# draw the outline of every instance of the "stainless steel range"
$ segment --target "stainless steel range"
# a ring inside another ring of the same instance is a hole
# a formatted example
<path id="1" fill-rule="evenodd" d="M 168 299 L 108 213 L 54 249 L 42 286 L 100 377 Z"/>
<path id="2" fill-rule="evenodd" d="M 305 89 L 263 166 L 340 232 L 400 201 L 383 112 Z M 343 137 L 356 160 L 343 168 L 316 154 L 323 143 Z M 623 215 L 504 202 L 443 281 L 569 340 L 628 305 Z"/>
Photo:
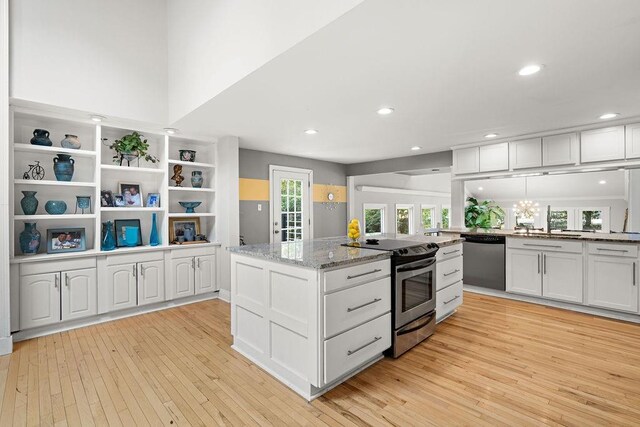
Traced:
<path id="1" fill-rule="evenodd" d="M 396 358 L 431 335 L 435 330 L 436 318 L 435 314 L 436 302 L 436 263 L 435 256 L 439 248 L 436 243 L 420 243 L 403 240 L 383 239 L 369 239 L 364 243 L 360 244 L 362 248 L 391 251 L 393 332 L 392 346 L 387 355 Z"/>

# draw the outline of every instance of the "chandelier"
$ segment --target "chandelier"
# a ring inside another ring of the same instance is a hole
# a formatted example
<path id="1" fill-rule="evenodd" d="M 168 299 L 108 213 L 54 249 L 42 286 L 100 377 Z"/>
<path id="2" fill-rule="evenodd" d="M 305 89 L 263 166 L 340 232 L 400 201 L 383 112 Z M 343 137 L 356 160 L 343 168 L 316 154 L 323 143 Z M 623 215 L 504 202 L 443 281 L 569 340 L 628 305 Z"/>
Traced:
<path id="1" fill-rule="evenodd" d="M 527 219 L 532 219 L 535 217 L 539 216 L 540 211 L 539 204 L 530 200 L 524 199 L 526 200 L 521 200 L 516 204 L 513 205 L 513 210 L 517 217 L 523 217 Z M 528 192 L 528 182 L 525 176 L 525 198 L 527 198 Z"/>

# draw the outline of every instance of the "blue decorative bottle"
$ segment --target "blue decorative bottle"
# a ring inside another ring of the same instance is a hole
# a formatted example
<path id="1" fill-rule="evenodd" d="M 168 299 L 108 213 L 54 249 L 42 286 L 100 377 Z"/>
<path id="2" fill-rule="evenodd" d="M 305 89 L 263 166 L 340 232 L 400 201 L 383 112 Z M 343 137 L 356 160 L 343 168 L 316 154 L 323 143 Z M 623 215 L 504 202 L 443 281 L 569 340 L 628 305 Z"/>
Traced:
<path id="1" fill-rule="evenodd" d="M 21 251 L 25 255 L 32 255 L 37 254 L 40 246 L 41 240 L 41 236 L 40 232 L 36 228 L 36 223 L 24 223 L 24 229 L 19 235 L 19 242 Z"/>
<path id="2" fill-rule="evenodd" d="M 150 241 L 150 246 L 158 246 L 160 243 L 157 227 L 157 215 L 156 213 L 152 213 L 152 222 L 150 238 L 149 243 Z"/>
<path id="3" fill-rule="evenodd" d="M 111 221 L 106 221 L 108 222 L 103 223 L 103 235 L 101 247 L 101 251 L 110 251 L 116 248 L 114 235 L 112 231 L 113 225 Z"/>

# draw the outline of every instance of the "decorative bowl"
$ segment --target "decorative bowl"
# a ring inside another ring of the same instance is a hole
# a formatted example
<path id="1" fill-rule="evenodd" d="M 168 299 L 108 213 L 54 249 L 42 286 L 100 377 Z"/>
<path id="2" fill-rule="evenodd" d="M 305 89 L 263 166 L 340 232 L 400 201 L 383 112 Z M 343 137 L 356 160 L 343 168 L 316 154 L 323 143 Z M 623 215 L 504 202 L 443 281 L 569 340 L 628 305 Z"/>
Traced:
<path id="1" fill-rule="evenodd" d="M 64 201 L 56 200 L 50 200 L 46 202 L 45 206 L 45 210 L 48 214 L 55 215 L 60 215 L 65 213 L 67 209 L 67 205 Z"/>
<path id="2" fill-rule="evenodd" d="M 182 207 L 186 209 L 185 213 L 195 213 L 194 209 L 198 207 L 203 202 L 199 201 L 180 201 L 179 203 Z"/>

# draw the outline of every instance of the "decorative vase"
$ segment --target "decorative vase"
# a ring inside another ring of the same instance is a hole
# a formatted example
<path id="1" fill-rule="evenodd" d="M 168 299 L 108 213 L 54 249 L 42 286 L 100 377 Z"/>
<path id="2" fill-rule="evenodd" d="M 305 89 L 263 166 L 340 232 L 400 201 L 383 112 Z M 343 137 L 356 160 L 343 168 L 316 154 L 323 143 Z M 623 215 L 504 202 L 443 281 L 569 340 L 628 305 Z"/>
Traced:
<path id="1" fill-rule="evenodd" d="M 65 213 L 67 209 L 67 205 L 64 201 L 58 200 L 50 200 L 46 202 L 45 206 L 45 210 L 48 214 L 53 215 L 60 215 Z"/>
<path id="2" fill-rule="evenodd" d="M 152 224 L 151 228 L 150 241 L 149 239 L 150 246 L 158 246 L 160 243 L 157 227 L 157 215 L 156 213 L 152 213 Z"/>
<path id="3" fill-rule="evenodd" d="M 179 150 L 180 159 L 181 161 L 194 162 L 196 157 L 196 151 L 192 150 Z"/>
<path id="4" fill-rule="evenodd" d="M 74 213 L 77 213 L 77 209 L 81 209 L 82 214 L 84 214 L 86 209 L 89 209 L 90 213 L 92 213 L 91 200 L 91 196 L 76 196 L 77 201 L 76 202 L 76 209 Z"/>
<path id="5" fill-rule="evenodd" d="M 123 241 L 126 246 L 132 247 L 138 245 L 139 231 L 140 231 L 139 227 L 125 226 L 123 229 Z"/>
<path id="6" fill-rule="evenodd" d="M 74 166 L 75 160 L 70 157 L 72 156 L 65 154 L 57 154 L 57 157 L 53 159 L 54 163 L 54 173 L 58 181 L 71 181 L 74 173 Z"/>
<path id="7" fill-rule="evenodd" d="M 352 245 L 357 245 L 361 234 L 360 231 L 360 225 L 359 220 L 354 218 L 355 219 L 352 219 L 348 225 L 348 236 Z"/>
<path id="8" fill-rule="evenodd" d="M 69 134 L 65 134 L 65 138 L 61 141 L 61 145 L 63 148 L 72 149 L 79 149 L 81 148 L 81 144 L 78 138 L 78 136 Z"/>
<path id="9" fill-rule="evenodd" d="M 184 231 L 184 237 L 185 241 L 194 241 L 195 239 L 195 233 L 193 229 L 191 228 L 185 228 Z"/>
<path id="10" fill-rule="evenodd" d="M 36 228 L 36 223 L 25 223 L 25 227 L 23 231 L 19 234 L 19 240 L 20 248 L 23 254 L 28 255 L 32 255 L 37 254 L 41 241 L 41 234 Z"/>
<path id="11" fill-rule="evenodd" d="M 201 188 L 203 184 L 203 180 L 202 171 L 192 171 L 191 181 L 193 189 L 194 188 Z"/>
<path id="12" fill-rule="evenodd" d="M 33 136 L 30 141 L 31 145 L 48 146 L 52 146 L 53 144 L 49 138 L 50 132 L 44 129 L 35 129 L 33 132 Z"/>
<path id="13" fill-rule="evenodd" d="M 22 198 L 20 203 L 24 214 L 27 215 L 35 215 L 38 207 L 39 203 L 35 196 L 38 193 L 35 191 L 22 191 L 24 197 Z"/>
<path id="14" fill-rule="evenodd" d="M 116 245 L 115 238 L 113 232 L 113 225 L 112 221 L 108 221 L 102 224 L 104 229 L 102 230 L 103 236 L 101 246 L 101 250 L 106 251 L 110 251 L 115 249 Z"/>

